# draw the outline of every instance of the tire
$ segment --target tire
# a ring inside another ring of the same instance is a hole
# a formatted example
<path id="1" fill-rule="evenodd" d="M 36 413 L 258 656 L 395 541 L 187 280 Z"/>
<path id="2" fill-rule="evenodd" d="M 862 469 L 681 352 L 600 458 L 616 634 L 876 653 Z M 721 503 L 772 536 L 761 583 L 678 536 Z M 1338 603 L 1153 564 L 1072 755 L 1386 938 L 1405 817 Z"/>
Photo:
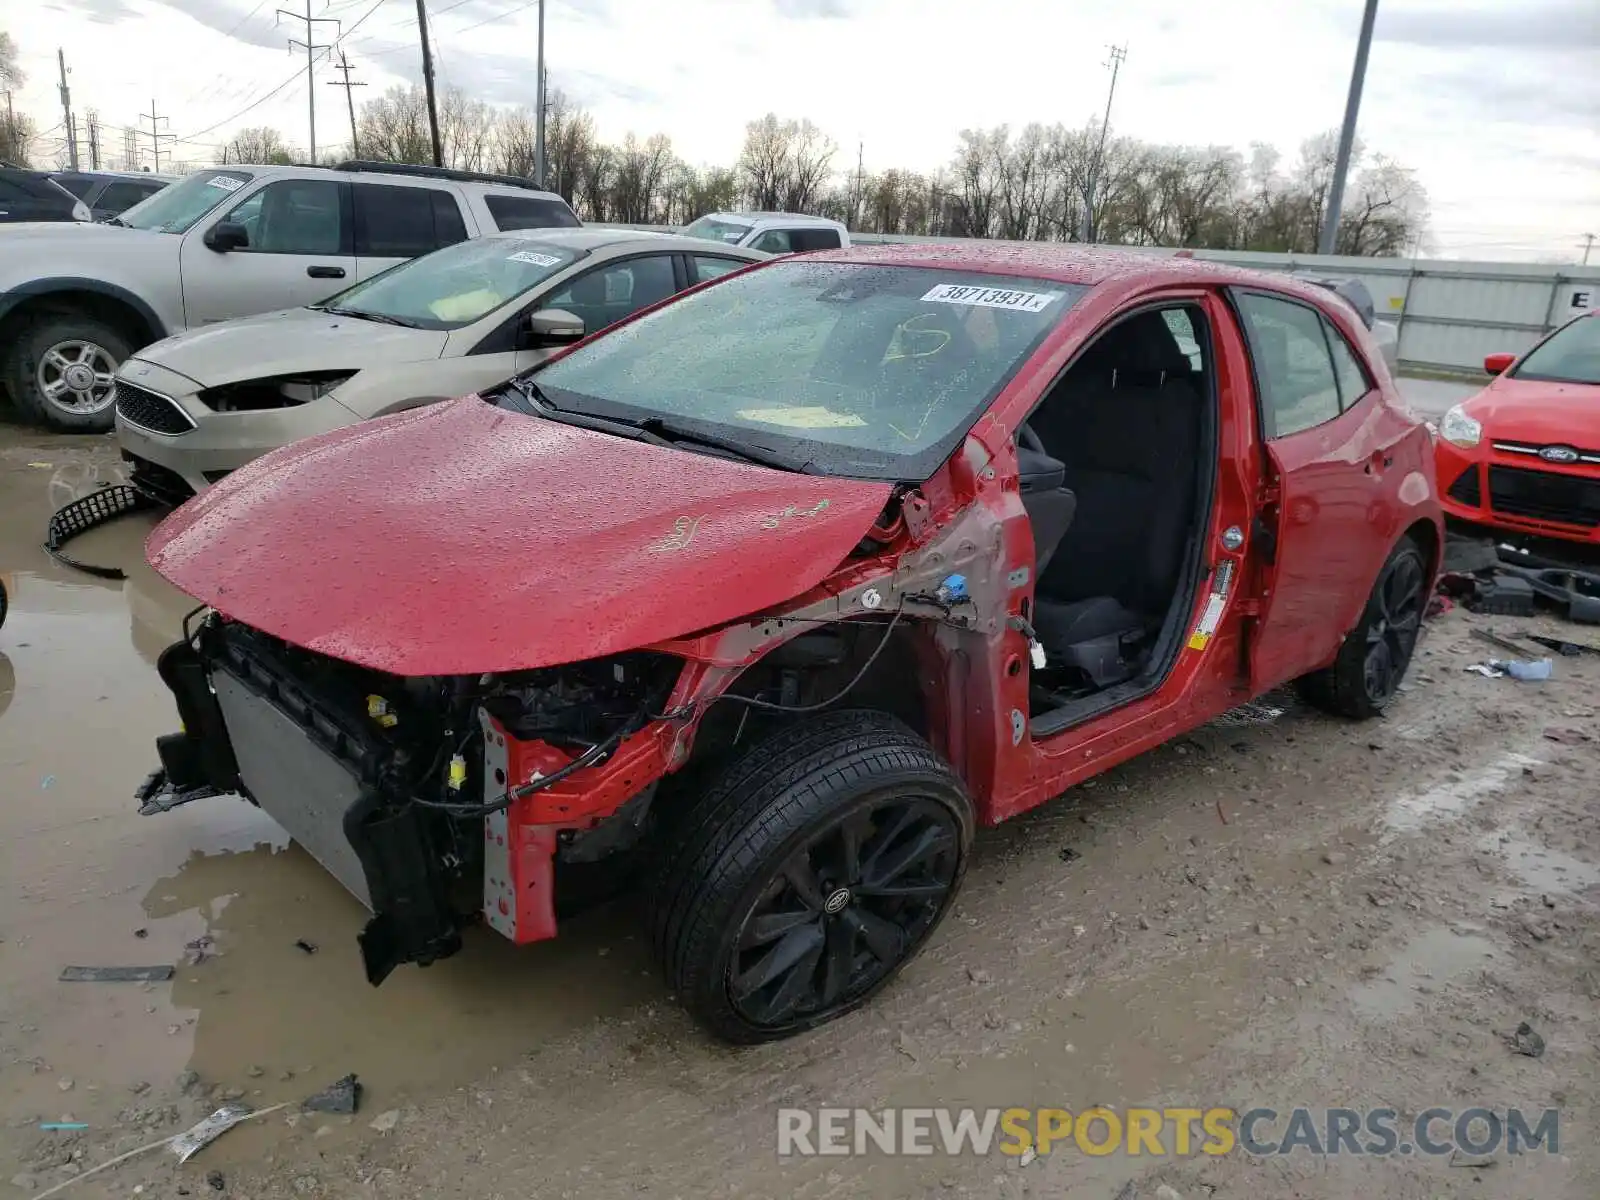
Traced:
<path id="1" fill-rule="evenodd" d="M 1346 638 L 1333 665 L 1296 680 L 1297 689 L 1305 703 L 1332 714 L 1361 721 L 1380 715 L 1394 697 L 1413 656 L 1427 602 L 1427 569 L 1425 556 L 1415 540 L 1407 535 L 1397 544 L 1381 568 L 1357 626 Z"/>
<path id="2" fill-rule="evenodd" d="M 668 839 L 652 908 L 653 946 L 669 985 L 700 1025 L 723 1040 L 744 1045 L 777 1040 L 830 1021 L 866 1003 L 918 952 L 950 908 L 964 876 L 974 828 L 973 806 L 958 778 L 921 738 L 886 713 L 846 710 L 801 720 L 752 745 L 726 766 Z"/>
<path id="3" fill-rule="evenodd" d="M 113 427 L 114 398 L 109 378 L 133 350 L 125 336 L 114 328 L 90 316 L 69 312 L 51 312 L 35 317 L 23 326 L 2 367 L 15 403 L 25 417 L 62 432 L 105 432 Z M 52 393 L 51 384 L 61 389 Z"/>

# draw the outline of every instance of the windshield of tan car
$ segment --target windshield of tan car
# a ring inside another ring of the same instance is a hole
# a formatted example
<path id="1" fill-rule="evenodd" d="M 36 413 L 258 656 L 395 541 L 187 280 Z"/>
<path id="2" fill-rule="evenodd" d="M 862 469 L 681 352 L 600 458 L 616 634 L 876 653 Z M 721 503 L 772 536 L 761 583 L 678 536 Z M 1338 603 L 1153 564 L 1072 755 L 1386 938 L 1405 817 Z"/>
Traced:
<path id="1" fill-rule="evenodd" d="M 865 478 L 920 481 L 930 476 L 1045 335 L 1086 291 L 1085 287 L 1043 280 L 937 269 L 787 260 L 719 281 L 574 349 L 531 376 L 542 394 L 556 408 L 634 423 L 656 417 L 797 461 L 817 472 Z"/>
<path id="2" fill-rule="evenodd" d="M 1528 354 L 1511 372 L 1513 377 L 1541 381 L 1584 384 L 1600 384 L 1600 316 L 1585 316 L 1575 320 L 1558 330 Z"/>
<path id="3" fill-rule="evenodd" d="M 682 232 L 685 236 L 698 237 L 736 245 L 752 228 L 752 224 L 717 219 L 709 216 L 700 218 L 684 228 Z"/>
<path id="4" fill-rule="evenodd" d="M 225 170 L 200 172 L 190 175 L 122 212 L 117 219 L 120 224 L 142 230 L 176 234 L 185 232 L 220 203 L 237 192 L 254 177 L 248 171 Z"/>
<path id="5" fill-rule="evenodd" d="M 368 314 L 424 329 L 451 330 L 470 324 L 529 291 L 575 262 L 580 255 L 569 248 L 536 238 L 509 238 L 493 237 L 460 242 L 395 267 L 322 302 L 327 307 Z"/>

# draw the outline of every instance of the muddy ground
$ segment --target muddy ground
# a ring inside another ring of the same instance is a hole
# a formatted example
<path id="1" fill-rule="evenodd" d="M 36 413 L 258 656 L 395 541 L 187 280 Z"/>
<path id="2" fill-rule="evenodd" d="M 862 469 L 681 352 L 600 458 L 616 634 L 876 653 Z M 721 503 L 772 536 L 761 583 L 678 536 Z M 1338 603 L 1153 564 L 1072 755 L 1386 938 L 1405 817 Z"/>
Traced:
<path id="1" fill-rule="evenodd" d="M 1594 1137 L 1600 1092 L 1600 659 L 1559 659 L 1547 684 L 1483 678 L 1462 669 L 1494 652 L 1468 634 L 1489 622 L 1454 612 L 1431 622 L 1406 691 L 1386 720 L 1355 726 L 1292 709 L 1268 723 L 1210 727 L 1114 771 L 981 839 L 957 913 L 879 1001 L 843 1023 L 780 1046 L 737 1052 L 709 1043 L 677 1009 L 653 972 L 629 904 L 568 923 L 558 941 L 517 951 L 489 935 L 471 938 L 467 954 L 369 989 L 354 949 L 359 907 L 266 818 L 240 802 L 215 801 L 140 819 L 129 798 L 175 714 L 152 666 L 188 605 L 144 567 L 138 549 L 151 521 L 136 516 L 73 543 L 81 558 L 125 567 L 127 582 L 98 581 L 53 564 L 37 547 L 51 509 L 117 472 L 107 439 L 57 438 L 0 428 L 0 565 L 13 598 L 0 649 L 0 1194 L 32 1196 L 63 1183 L 65 1197 L 668 1197 L 1045 1196 L 1092 1200 L 1185 1197 L 1592 1199 L 1600 1193 Z M 1413 1158 L 1092 1159 L 1070 1148 L 1021 1166 L 1011 1157 L 777 1160 L 775 1110 L 782 1105 L 1092 1105 L 1259 1106 L 1561 1109 L 1561 1152 L 1478 1166 Z M 232 1130 L 182 1167 L 163 1149 L 81 1181 L 86 1169 L 188 1126 L 234 1095 L 257 1107 L 300 1098 L 350 1071 L 367 1086 L 360 1112 L 350 1117 L 277 1112 Z M 181 964 L 171 984 L 58 983 L 63 965 Z M 1513 1053 L 1503 1036 L 1526 1020 L 1548 1041 L 1540 1059 Z M 86 1122 L 84 1131 L 41 1132 L 40 1122 Z M 1557 624 L 1497 619 L 1499 630 Z"/>

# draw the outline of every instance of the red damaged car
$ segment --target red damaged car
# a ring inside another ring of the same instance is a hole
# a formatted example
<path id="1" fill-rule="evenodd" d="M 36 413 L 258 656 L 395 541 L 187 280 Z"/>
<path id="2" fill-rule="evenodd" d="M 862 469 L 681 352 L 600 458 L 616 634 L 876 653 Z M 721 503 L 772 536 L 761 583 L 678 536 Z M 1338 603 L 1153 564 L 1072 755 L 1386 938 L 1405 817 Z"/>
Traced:
<path id="1" fill-rule="evenodd" d="M 1511 531 L 1600 545 L 1600 314 L 1581 315 L 1556 330 L 1520 357 L 1496 353 L 1485 358 L 1485 370 L 1496 378 L 1482 392 L 1448 411 L 1440 423 L 1436 466 L 1446 515 Z"/>
<path id="2" fill-rule="evenodd" d="M 1326 710 L 1360 719 L 1384 709 L 1410 662 L 1443 536 L 1428 433 L 1404 408 L 1357 314 L 1326 289 L 1191 261 L 976 243 L 859 248 L 767 263 L 682 294 L 490 392 L 326 434 L 264 457 L 177 511 L 149 539 L 154 568 L 206 607 L 159 664 L 183 720 L 139 794 L 145 812 L 232 792 L 267 810 L 372 911 L 360 943 L 369 979 L 455 953 L 474 919 L 520 944 L 554 936 L 565 899 L 608 876 L 648 883 L 655 946 L 672 988 L 710 1031 L 740 1043 L 786 1036 L 860 1006 L 924 944 L 952 904 L 978 827 L 992 825 L 1291 679 Z"/>

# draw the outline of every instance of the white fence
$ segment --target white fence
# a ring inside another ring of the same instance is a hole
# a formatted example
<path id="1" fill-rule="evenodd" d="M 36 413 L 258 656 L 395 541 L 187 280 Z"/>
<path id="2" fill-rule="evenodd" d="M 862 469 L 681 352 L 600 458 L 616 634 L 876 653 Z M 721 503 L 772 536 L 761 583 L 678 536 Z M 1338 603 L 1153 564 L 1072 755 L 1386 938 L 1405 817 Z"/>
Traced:
<path id="1" fill-rule="evenodd" d="M 1195 250 L 1195 257 L 1270 272 L 1359 278 L 1373 295 L 1378 317 L 1396 325 L 1402 367 L 1481 374 L 1484 355 L 1502 351 L 1521 352 L 1553 328 L 1588 309 L 1600 308 L 1600 266 L 1587 267 Z M 950 242 L 961 239 L 852 233 L 858 243 Z M 1163 256 L 1177 253 L 1171 248 L 1127 248 L 1132 252 Z"/>

